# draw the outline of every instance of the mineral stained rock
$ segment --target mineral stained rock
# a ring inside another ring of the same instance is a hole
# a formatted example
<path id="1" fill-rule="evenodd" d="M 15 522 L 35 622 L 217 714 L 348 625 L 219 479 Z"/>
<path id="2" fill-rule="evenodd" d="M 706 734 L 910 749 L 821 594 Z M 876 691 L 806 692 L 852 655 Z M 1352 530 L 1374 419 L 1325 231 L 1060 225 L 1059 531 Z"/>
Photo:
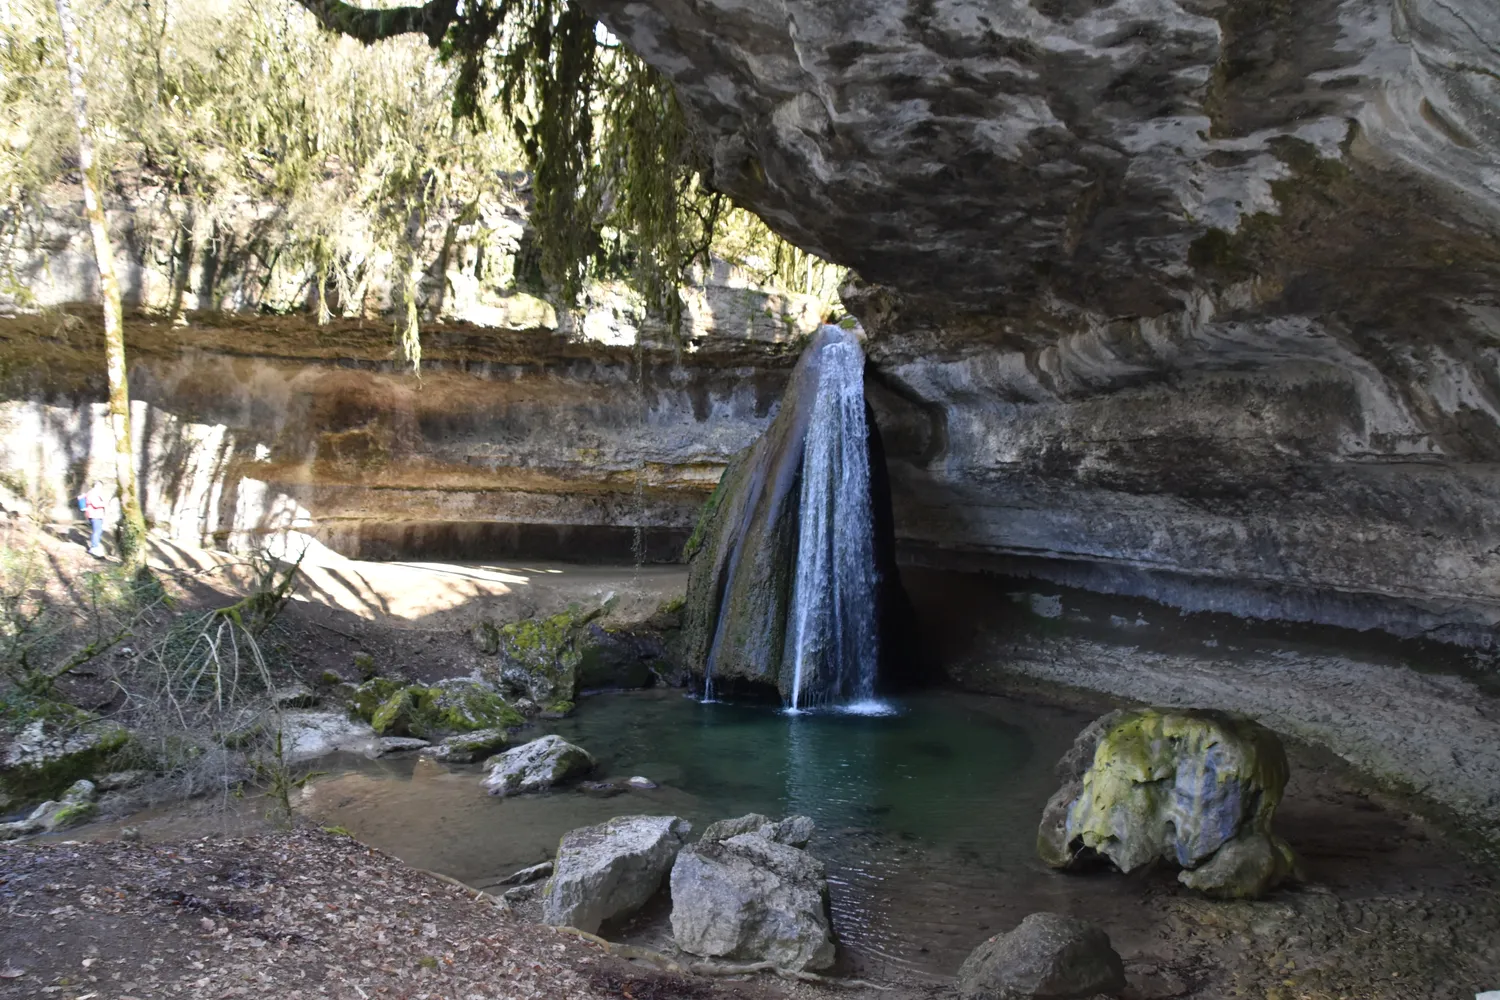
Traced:
<path id="1" fill-rule="evenodd" d="M 1196 710 L 1142 709 L 1111 713 L 1088 726 L 1058 765 L 1063 785 L 1046 806 L 1037 845 L 1042 859 L 1055 868 L 1069 868 L 1090 855 L 1103 856 L 1125 873 L 1159 859 L 1182 868 L 1181 882 L 1216 896 L 1259 897 L 1295 870 L 1295 860 L 1289 847 L 1272 832 L 1272 820 L 1289 774 L 1285 755 L 1277 736 L 1251 720 L 1226 713 Z"/>

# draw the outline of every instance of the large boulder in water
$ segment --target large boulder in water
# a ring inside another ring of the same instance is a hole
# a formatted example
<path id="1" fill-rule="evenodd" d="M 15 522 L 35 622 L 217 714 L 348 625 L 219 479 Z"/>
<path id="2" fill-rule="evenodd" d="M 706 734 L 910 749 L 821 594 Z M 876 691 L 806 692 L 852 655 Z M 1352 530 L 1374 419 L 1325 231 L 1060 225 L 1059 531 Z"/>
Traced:
<path id="1" fill-rule="evenodd" d="M 692 826 L 686 821 L 676 816 L 624 816 L 593 826 L 574 830 L 562 837 L 552 875 L 545 888 L 543 898 L 543 923 L 571 927 L 593 933 L 605 922 L 630 915 L 644 905 L 660 889 Z"/>
<path id="2" fill-rule="evenodd" d="M 793 671 L 782 668 L 789 651 L 789 615 L 796 586 L 804 457 L 822 376 L 825 349 L 859 343 L 855 332 L 830 325 L 821 328 L 807 347 L 788 384 L 776 418 L 752 447 L 736 456 L 723 475 L 686 547 L 690 570 L 680 650 L 682 660 L 692 671 L 704 673 L 715 684 L 747 683 L 774 687 L 789 699 Z M 872 619 L 880 630 L 878 655 L 884 665 L 899 646 L 909 613 L 894 559 L 894 533 L 884 455 L 877 425 L 865 406 L 875 582 Z"/>
<path id="3" fill-rule="evenodd" d="M 555 735 L 547 735 L 501 754 L 488 762 L 491 771 L 482 784 L 491 795 L 503 796 L 520 793 L 542 791 L 589 772 L 595 765 L 593 758 L 584 750 Z"/>
<path id="4" fill-rule="evenodd" d="M 1068 868 L 1099 855 L 1127 872 L 1160 859 L 1182 868 L 1179 881 L 1215 895 L 1250 898 L 1265 893 L 1296 868 L 1290 848 L 1272 832 L 1272 821 L 1289 773 L 1284 750 L 1274 733 L 1247 718 L 1215 711 L 1152 708 L 1109 713 L 1086 728 L 1057 766 L 1063 785 L 1045 808 L 1037 845 L 1042 859 L 1055 868 Z"/>
<path id="5" fill-rule="evenodd" d="M 1013 931 L 991 937 L 972 952 L 958 972 L 957 987 L 962 1000 L 1079 1000 L 1121 991 L 1126 985 L 1122 961 L 1101 929 L 1073 917 L 1050 913 L 1031 914 Z"/>
<path id="6" fill-rule="evenodd" d="M 672 927 L 675 944 L 689 954 L 742 961 L 769 961 L 781 968 L 800 971 L 831 967 L 835 957 L 827 884 L 823 865 L 805 851 L 746 832 L 717 843 L 701 843 L 682 850 L 671 872 Z"/>

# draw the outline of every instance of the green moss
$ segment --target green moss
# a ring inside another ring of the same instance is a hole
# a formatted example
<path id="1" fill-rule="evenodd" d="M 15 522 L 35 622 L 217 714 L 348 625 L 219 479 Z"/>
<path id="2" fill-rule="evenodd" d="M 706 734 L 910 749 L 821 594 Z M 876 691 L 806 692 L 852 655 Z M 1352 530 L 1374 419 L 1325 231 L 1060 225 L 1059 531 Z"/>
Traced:
<path id="1" fill-rule="evenodd" d="M 324 670 L 320 675 L 318 681 L 318 686 L 326 688 L 336 688 L 345 683 L 339 674 L 331 670 Z"/>
<path id="2" fill-rule="evenodd" d="M 349 710 L 351 717 L 371 723 L 377 710 L 402 688 L 400 682 L 389 678 L 380 678 L 376 677 L 366 681 L 353 690 L 350 700 Z"/>
<path id="3" fill-rule="evenodd" d="M 404 688 L 392 695 L 375 710 L 370 719 L 371 726 L 378 735 L 387 736 L 401 736 L 416 735 L 412 730 L 413 719 L 417 712 L 418 702 L 415 692 L 422 689 Z"/>
<path id="4" fill-rule="evenodd" d="M 366 653 L 356 653 L 353 657 L 353 663 L 361 678 L 368 681 L 377 678 L 377 670 L 373 656 Z"/>
<path id="5" fill-rule="evenodd" d="M 64 805 L 53 814 L 50 819 L 50 827 L 54 830 L 61 830 L 80 825 L 98 816 L 98 808 L 93 802 L 77 802 Z"/>
<path id="6" fill-rule="evenodd" d="M 577 670 L 585 648 L 582 641 L 587 625 L 608 611 L 609 605 L 585 611 L 575 604 L 566 611 L 546 618 L 532 618 L 504 626 L 498 630 L 498 653 L 507 662 L 504 670 L 508 683 L 515 683 L 516 669 L 525 674 L 524 686 L 529 697 L 540 704 L 573 699 L 577 691 Z"/>
<path id="7" fill-rule="evenodd" d="M 704 504 L 700 512 L 693 531 L 684 546 L 682 560 L 689 563 L 703 546 L 708 534 L 713 528 L 718 510 L 727 492 L 726 480 L 730 477 L 722 475 L 714 490 Z"/>
<path id="8" fill-rule="evenodd" d="M 544 718 L 562 718 L 568 716 L 575 710 L 575 706 L 573 702 L 568 700 L 562 700 L 550 704 L 541 711 Z"/>
<path id="9" fill-rule="evenodd" d="M 79 727 L 75 720 L 90 717 L 74 708 L 54 705 L 44 709 L 47 718 L 68 718 L 71 724 L 63 726 L 36 718 L 28 727 L 17 727 L 12 733 L 28 728 L 30 736 L 43 735 L 49 742 L 57 745 L 57 752 L 41 755 L 0 770 L 0 794 L 20 802 L 35 801 L 55 796 L 78 781 L 114 769 L 124 758 L 131 734 L 121 726 L 93 721 Z"/>
<path id="10" fill-rule="evenodd" d="M 416 723 L 428 734 L 438 731 L 461 733 L 487 729 L 520 727 L 525 724 L 525 719 L 518 711 L 504 701 L 498 693 L 475 684 L 433 687 L 423 690 L 419 696 Z"/>

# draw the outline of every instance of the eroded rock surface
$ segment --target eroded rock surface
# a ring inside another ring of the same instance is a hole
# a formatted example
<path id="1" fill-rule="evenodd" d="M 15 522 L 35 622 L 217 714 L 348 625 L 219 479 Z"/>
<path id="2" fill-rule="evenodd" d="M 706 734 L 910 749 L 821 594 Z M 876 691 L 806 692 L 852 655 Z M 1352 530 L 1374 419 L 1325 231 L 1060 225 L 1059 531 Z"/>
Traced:
<path id="1" fill-rule="evenodd" d="M 1272 831 L 1272 821 L 1288 777 L 1287 761 L 1279 740 L 1270 731 L 1248 719 L 1224 713 L 1195 710 L 1140 709 L 1113 712 L 1089 724 L 1057 766 L 1063 785 L 1047 804 L 1039 830 L 1038 850 L 1046 864 L 1066 869 L 1093 855 L 1103 856 L 1125 873 L 1159 860 L 1181 867 L 1180 882 L 1215 895 L 1252 898 L 1263 894 L 1296 869 L 1292 850 Z"/>
<path id="2" fill-rule="evenodd" d="M 683 849 L 671 871 L 672 933 L 679 948 L 694 955 L 744 961 L 770 961 L 782 969 L 815 970 L 830 967 L 835 957 L 826 875 L 822 863 L 803 850 L 767 839 L 755 833 L 741 833 L 718 842 L 703 842 Z"/>
<path id="3" fill-rule="evenodd" d="M 854 267 L 868 283 L 855 305 L 869 333 L 873 400 L 888 442 L 898 534 L 920 558 L 950 566 L 961 560 L 1113 592 L 1153 594 L 1185 607 L 1430 634 L 1483 645 L 1500 617 L 1500 576 L 1489 553 L 1500 541 L 1500 380 L 1492 347 L 1500 333 L 1500 130 L 1493 112 L 1500 94 L 1500 12 L 1483 0 L 1392 4 L 1384 0 L 1318 0 L 1288 5 L 1169 0 L 1160 4 L 1003 0 L 869 0 L 838 4 L 801 0 L 591 0 L 613 31 L 674 80 L 716 188 L 729 192 L 795 241 Z"/>
<path id="4" fill-rule="evenodd" d="M 543 893 L 543 921 L 551 925 L 570 926 L 593 933 L 602 923 L 631 914 L 644 905 L 660 889 L 692 827 L 686 820 L 671 816 L 624 816 L 590 827 L 574 830 L 562 837 L 552 875 Z"/>
<path id="5" fill-rule="evenodd" d="M 568 780 L 588 773 L 595 765 L 593 758 L 584 750 L 554 735 L 547 735 L 507 751 L 489 762 L 490 772 L 482 784 L 491 795 L 503 796 L 520 793 L 542 791 Z"/>

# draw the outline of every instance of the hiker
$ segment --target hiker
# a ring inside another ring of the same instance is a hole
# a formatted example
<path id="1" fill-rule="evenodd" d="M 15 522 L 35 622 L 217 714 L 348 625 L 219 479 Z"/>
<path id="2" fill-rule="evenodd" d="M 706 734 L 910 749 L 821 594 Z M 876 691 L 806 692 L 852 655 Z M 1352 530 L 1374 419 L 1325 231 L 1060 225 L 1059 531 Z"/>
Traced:
<path id="1" fill-rule="evenodd" d="M 108 497 L 101 481 L 95 480 L 88 491 L 77 498 L 80 510 L 84 512 L 91 525 L 91 535 L 88 552 L 95 557 L 103 557 L 105 553 L 102 543 L 105 516 L 108 502 Z"/>

